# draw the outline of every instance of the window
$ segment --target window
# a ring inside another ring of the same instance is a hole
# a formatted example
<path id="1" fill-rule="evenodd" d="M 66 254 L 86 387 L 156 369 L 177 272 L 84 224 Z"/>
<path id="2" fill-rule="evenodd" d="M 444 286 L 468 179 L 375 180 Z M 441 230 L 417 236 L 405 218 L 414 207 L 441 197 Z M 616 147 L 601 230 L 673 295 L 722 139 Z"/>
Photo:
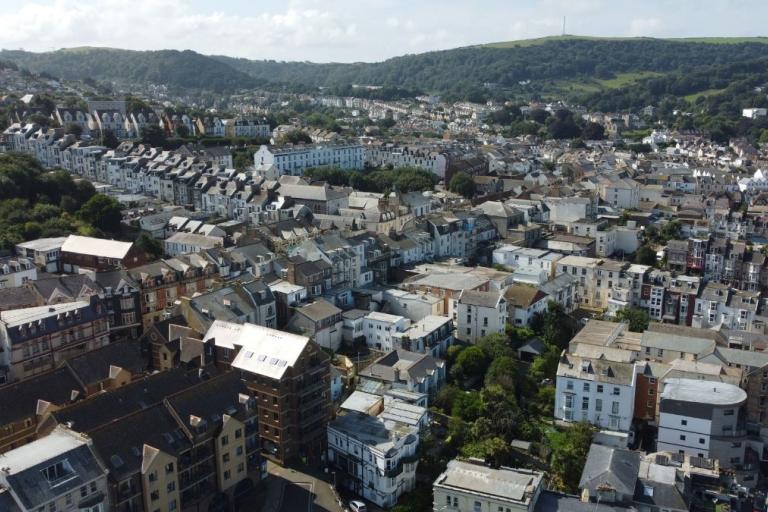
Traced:
<path id="1" fill-rule="evenodd" d="M 573 381 L 567 381 L 566 384 L 566 389 L 569 390 L 573 390 L 574 388 Z"/>
<path id="2" fill-rule="evenodd" d="M 243 452 L 243 448 L 242 446 L 238 446 L 236 449 L 236 452 L 237 456 L 242 456 Z"/>
<path id="3" fill-rule="evenodd" d="M 703 438 L 699 438 L 699 444 L 705 444 L 705 439 Z"/>
<path id="4" fill-rule="evenodd" d="M 174 491 L 175 489 L 175 481 L 173 481 L 167 484 L 167 492 L 170 493 Z"/>
<path id="5" fill-rule="evenodd" d="M 732 409 L 726 409 L 728 410 L 724 410 L 723 415 L 726 416 L 733 416 L 734 414 L 734 410 Z"/>
<path id="6" fill-rule="evenodd" d="M 222 436 L 221 440 L 221 444 L 222 446 L 226 446 L 228 443 L 228 436 L 224 435 L 226 436 Z"/>
<path id="7" fill-rule="evenodd" d="M 475 500 L 473 508 L 473 512 L 481 512 L 482 508 L 482 506 L 481 502 Z"/>
<path id="8" fill-rule="evenodd" d="M 620 395 L 620 388 L 616 387 L 613 387 L 613 395 L 617 396 Z"/>
<path id="9" fill-rule="evenodd" d="M 451 498 L 450 496 L 446 496 L 446 505 L 449 506 L 451 505 Z"/>
<path id="10" fill-rule="evenodd" d="M 598 384 L 600 385 L 597 385 L 597 392 L 599 393 L 603 393 L 604 387 L 602 384 Z"/>
<path id="11" fill-rule="evenodd" d="M 582 400 L 582 410 L 588 410 L 589 406 L 589 397 L 583 397 Z"/>
<path id="12" fill-rule="evenodd" d="M 230 459 L 230 457 L 229 453 L 225 453 L 223 456 L 223 461 L 224 463 L 228 463 Z"/>
<path id="13" fill-rule="evenodd" d="M 67 493 L 65 497 L 65 502 L 67 506 L 71 505 L 72 503 L 72 495 L 71 493 Z"/>
<path id="14" fill-rule="evenodd" d="M 171 512 L 175 511 L 177 507 L 176 500 L 171 500 L 168 505 L 168 510 Z"/>
<path id="15" fill-rule="evenodd" d="M 601 412 L 602 410 L 602 399 L 596 399 L 595 404 L 595 411 L 597 412 Z"/>
<path id="16" fill-rule="evenodd" d="M 238 473 L 242 473 L 244 470 L 244 465 L 243 463 L 239 463 L 237 467 L 237 471 Z"/>
<path id="17" fill-rule="evenodd" d="M 223 476 L 224 476 L 224 480 L 226 480 L 230 479 L 231 475 L 231 471 L 229 470 L 225 470 Z"/>
<path id="18" fill-rule="evenodd" d="M 613 403 L 612 401 L 612 414 L 618 414 L 619 412 L 619 402 L 614 401 Z"/>
<path id="19" fill-rule="evenodd" d="M 589 392 L 590 390 L 590 384 L 588 383 L 584 383 L 583 386 L 583 391 L 585 392 Z"/>
<path id="20" fill-rule="evenodd" d="M 174 469 L 174 465 L 171 461 L 171 463 L 167 464 L 165 468 L 166 474 L 168 474 L 173 473 Z"/>
<path id="21" fill-rule="evenodd" d="M 686 435 L 681 435 L 679 436 L 681 441 L 685 441 L 686 439 Z"/>
<path id="22" fill-rule="evenodd" d="M 242 436 L 242 431 L 241 429 L 237 429 L 235 432 L 235 437 L 236 439 L 240 439 Z"/>
<path id="23" fill-rule="evenodd" d="M 88 494 L 87 488 L 86 486 L 82 486 L 81 488 L 80 486 L 80 496 L 82 497 L 86 497 Z"/>
<path id="24" fill-rule="evenodd" d="M 153 471 L 148 476 L 149 483 L 150 482 L 155 482 L 157 479 L 157 473 Z"/>
<path id="25" fill-rule="evenodd" d="M 152 491 L 151 496 L 150 494 L 151 501 L 155 501 L 159 500 L 159 491 L 155 490 L 156 491 Z"/>
<path id="26" fill-rule="evenodd" d="M 686 426 L 688 422 L 687 421 L 686 419 L 681 419 L 681 424 L 682 426 Z"/>
<path id="27" fill-rule="evenodd" d="M 55 501 L 54 503 L 50 503 L 48 509 L 49 512 L 56 512 L 57 509 Z"/>
<path id="28" fill-rule="evenodd" d="M 90 492 L 92 493 L 96 493 L 97 491 L 97 486 L 95 481 L 90 483 Z"/>

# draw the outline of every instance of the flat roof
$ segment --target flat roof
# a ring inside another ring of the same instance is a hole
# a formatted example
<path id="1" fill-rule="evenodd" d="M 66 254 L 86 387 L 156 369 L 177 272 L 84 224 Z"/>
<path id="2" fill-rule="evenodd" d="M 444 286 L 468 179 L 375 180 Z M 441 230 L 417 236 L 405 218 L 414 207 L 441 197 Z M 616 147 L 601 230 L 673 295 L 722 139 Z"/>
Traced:
<path id="1" fill-rule="evenodd" d="M 30 249 L 36 251 L 48 251 L 61 248 L 64 243 L 67 239 L 67 237 L 54 237 L 50 238 L 42 238 L 17 244 L 17 246 L 26 249 Z"/>
<path id="2" fill-rule="evenodd" d="M 709 404 L 720 405 L 740 404 L 746 400 L 747 396 L 745 391 L 738 387 L 728 383 L 679 378 L 671 378 L 666 380 L 661 397 L 664 399 L 698 403 L 704 401 Z"/>
<path id="3" fill-rule="evenodd" d="M 491 468 L 479 463 L 457 460 L 453 460 L 448 463 L 446 471 L 440 475 L 435 483 L 435 486 L 459 489 L 464 491 L 522 503 L 530 503 L 537 487 L 541 484 L 543 474 L 539 472 L 502 467 L 498 469 Z"/>
<path id="4" fill-rule="evenodd" d="M 113 259 L 123 259 L 131 248 L 133 244 L 132 242 L 126 242 L 74 235 L 70 235 L 60 249 L 64 252 L 68 252 L 108 258 Z"/>

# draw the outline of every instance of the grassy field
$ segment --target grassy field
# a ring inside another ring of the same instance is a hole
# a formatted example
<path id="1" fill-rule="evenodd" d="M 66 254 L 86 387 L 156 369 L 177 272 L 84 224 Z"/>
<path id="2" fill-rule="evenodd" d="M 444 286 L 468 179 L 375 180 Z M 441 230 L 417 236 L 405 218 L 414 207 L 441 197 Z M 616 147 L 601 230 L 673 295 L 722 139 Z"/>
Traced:
<path id="1" fill-rule="evenodd" d="M 706 97 L 717 94 L 722 93 L 725 89 L 710 89 L 701 91 L 687 95 L 682 98 L 690 102 L 695 102 L 696 99 L 701 96 Z"/>
<path id="2" fill-rule="evenodd" d="M 552 36 L 530 39 L 489 43 L 477 46 L 483 47 L 500 48 L 529 47 L 545 44 L 549 42 L 560 41 L 589 40 L 587 41 L 636 41 L 654 39 L 656 38 L 630 37 L 601 37 L 570 35 Z M 732 44 L 755 43 L 768 44 L 768 37 L 694 37 L 690 38 L 659 38 L 662 40 L 675 42 L 688 43 L 725 44 Z"/>

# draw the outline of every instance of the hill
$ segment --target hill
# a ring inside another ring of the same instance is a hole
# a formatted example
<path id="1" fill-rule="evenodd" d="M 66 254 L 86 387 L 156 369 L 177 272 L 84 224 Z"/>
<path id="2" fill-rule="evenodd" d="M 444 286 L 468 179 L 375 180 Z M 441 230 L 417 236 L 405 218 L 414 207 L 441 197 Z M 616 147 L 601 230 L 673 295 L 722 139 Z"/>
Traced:
<path id="1" fill-rule="evenodd" d="M 352 84 L 377 85 L 440 93 L 465 98 L 482 95 L 482 84 L 492 83 L 501 88 L 519 89 L 521 82 L 533 81 L 534 85 L 557 86 L 557 82 L 578 83 L 593 80 L 609 80 L 624 76 L 625 82 L 632 75 L 643 79 L 653 74 L 682 73 L 757 59 L 764 57 L 768 39 L 703 39 L 699 40 L 632 38 L 593 38 L 566 36 L 460 48 L 398 57 L 377 63 L 325 64 L 246 60 L 216 56 L 218 60 L 259 79 L 298 85 L 344 88 Z"/>
<path id="2" fill-rule="evenodd" d="M 208 90 L 218 92 L 257 87 L 260 82 L 254 78 L 210 57 L 188 50 L 132 51 L 128 50 L 105 48 L 81 47 L 41 53 L 6 50 L 0 51 L 0 60 L 12 62 L 35 73 L 45 72 L 56 77 L 75 80 L 89 77 L 98 80 L 129 84 L 161 84 L 174 88 Z"/>
<path id="3" fill-rule="evenodd" d="M 79 48 L 43 53 L 16 51 L 1 51 L 0 58 L 35 72 L 44 72 L 66 78 L 91 78 L 128 83 L 158 83 L 174 87 L 220 91 L 249 88 L 264 84 L 286 85 L 295 90 L 309 90 L 324 86 L 339 94 L 349 94 L 353 84 L 376 85 L 399 94 L 412 94 L 416 92 L 436 92 L 448 99 L 467 99 L 480 101 L 492 94 L 489 90 L 502 91 L 497 95 L 580 96 L 615 90 L 624 90 L 634 85 L 674 75 L 711 72 L 718 75 L 719 81 L 697 90 L 686 87 L 683 96 L 725 87 L 730 67 L 765 59 L 767 38 L 695 38 L 691 39 L 601 38 L 563 36 L 491 44 L 402 56 L 375 63 L 319 63 L 240 59 L 223 56 L 205 56 L 192 51 L 160 51 L 142 52 L 101 48 Z"/>

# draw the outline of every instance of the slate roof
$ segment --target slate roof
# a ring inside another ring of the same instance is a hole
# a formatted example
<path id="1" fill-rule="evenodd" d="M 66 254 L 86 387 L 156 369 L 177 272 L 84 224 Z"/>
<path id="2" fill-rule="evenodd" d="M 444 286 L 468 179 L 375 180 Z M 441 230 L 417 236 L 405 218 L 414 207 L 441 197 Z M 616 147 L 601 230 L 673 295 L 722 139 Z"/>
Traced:
<path id="1" fill-rule="evenodd" d="M 141 348 L 138 342 L 126 341 L 113 343 L 70 359 L 65 363 L 69 366 L 80 381 L 87 385 L 100 382 L 109 378 L 111 365 L 130 371 L 134 376 L 143 373 L 147 367 L 141 353 Z"/>
<path id="2" fill-rule="evenodd" d="M 500 300 L 500 292 L 485 292 L 470 290 L 463 290 L 459 299 L 459 303 L 489 308 L 495 308 Z"/>
<path id="3" fill-rule="evenodd" d="M 629 497 L 634 494 L 640 466 L 640 455 L 636 452 L 595 444 L 591 444 L 579 484 L 580 489 L 588 488 L 592 494 L 600 487 L 608 485 L 618 493 Z"/>
<path id="4" fill-rule="evenodd" d="M 400 373 L 400 380 L 412 379 L 418 381 L 433 373 L 446 364 L 443 361 L 426 354 L 422 354 L 403 350 L 395 350 L 381 357 L 360 372 L 360 376 L 380 380 L 391 382 L 396 382 L 395 374 L 397 369 Z"/>
<path id="5" fill-rule="evenodd" d="M 181 368 L 175 368 L 148 376 L 106 393 L 99 394 L 80 402 L 52 413 L 52 417 L 60 424 L 71 421 L 74 429 L 78 431 L 89 431 L 133 412 L 144 409 L 160 402 L 167 397 L 201 382 L 207 377 L 201 378 L 198 374 L 198 369 L 188 370 Z M 219 373 L 212 365 L 205 368 L 206 375 L 214 376 Z"/>
<path id="6" fill-rule="evenodd" d="M 25 509 L 33 510 L 50 501 L 78 489 L 79 487 L 104 475 L 105 471 L 99 463 L 84 438 L 75 433 L 58 428 L 50 434 L 36 441 L 0 455 L 0 467 L 9 467 L 12 471 L 5 478 Z M 51 482 L 45 476 L 42 470 L 56 463 L 67 461 L 72 471 L 70 475 Z"/>
<path id="7" fill-rule="evenodd" d="M 85 390 L 72 373 L 69 368 L 64 367 L 38 375 L 26 380 L 10 384 L 0 387 L 0 425 L 6 425 L 28 417 L 34 417 L 37 409 L 37 401 L 41 399 L 57 405 L 62 405 L 70 401 L 73 391 L 77 391 L 80 397 L 85 396 Z"/>

